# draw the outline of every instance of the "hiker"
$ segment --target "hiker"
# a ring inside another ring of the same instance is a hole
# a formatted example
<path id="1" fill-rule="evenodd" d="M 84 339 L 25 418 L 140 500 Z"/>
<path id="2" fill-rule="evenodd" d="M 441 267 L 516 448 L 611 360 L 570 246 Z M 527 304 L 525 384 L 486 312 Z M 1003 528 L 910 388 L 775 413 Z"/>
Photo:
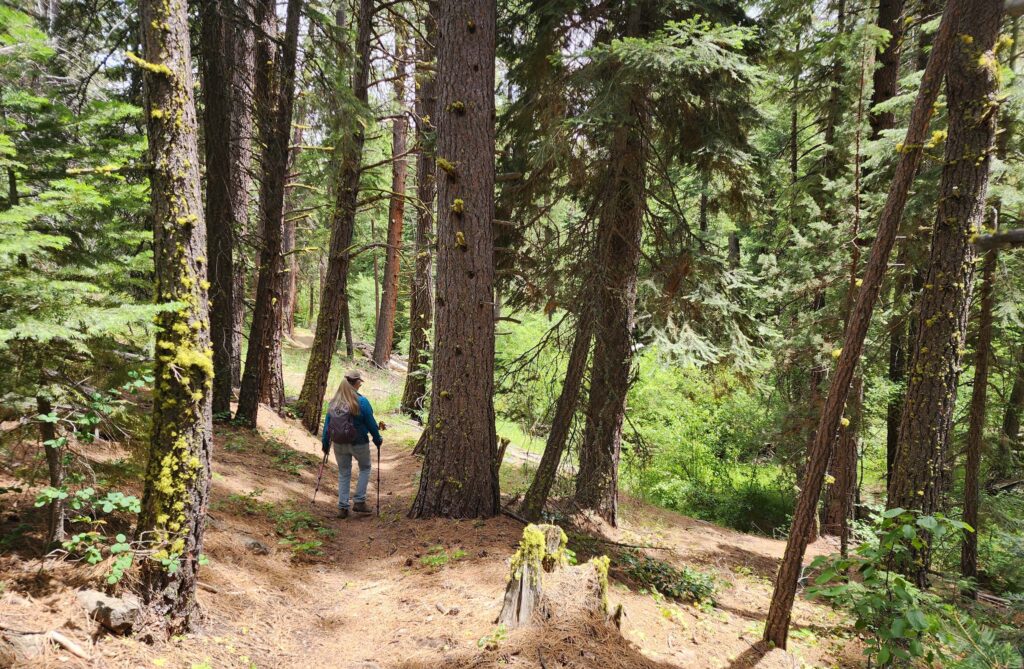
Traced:
<path id="1" fill-rule="evenodd" d="M 370 402 L 358 392 L 363 383 L 362 373 L 354 369 L 344 377 L 328 406 L 322 436 L 323 452 L 327 455 L 333 442 L 338 466 L 338 518 L 348 518 L 352 462 L 353 457 L 359 465 L 358 481 L 352 511 L 359 513 L 370 513 L 366 501 L 366 492 L 372 466 L 369 438 L 371 434 L 378 451 L 383 441 L 379 430 L 384 428 L 383 422 L 378 428 Z"/>

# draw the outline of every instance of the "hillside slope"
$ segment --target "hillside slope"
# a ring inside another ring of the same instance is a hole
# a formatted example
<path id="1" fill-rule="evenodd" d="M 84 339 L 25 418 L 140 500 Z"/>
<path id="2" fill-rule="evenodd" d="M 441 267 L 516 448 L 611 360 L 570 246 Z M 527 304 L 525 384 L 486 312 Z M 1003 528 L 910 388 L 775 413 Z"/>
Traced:
<path id="1" fill-rule="evenodd" d="M 502 655 L 502 645 L 514 646 L 516 632 L 493 652 L 480 651 L 478 641 L 493 632 L 511 556 L 521 534 L 522 524 L 506 515 L 485 521 L 409 520 L 405 515 L 415 491 L 420 461 L 410 453 L 417 433 L 414 425 L 396 416 L 383 416 L 392 426 L 381 459 L 381 516 L 355 516 L 343 521 L 335 519 L 336 471 L 333 455 L 314 506 L 311 501 L 319 457 L 319 442 L 296 423 L 263 411 L 258 434 L 225 426 L 217 427 L 212 502 L 205 547 L 210 563 L 202 572 L 203 590 L 198 596 L 206 616 L 201 633 L 154 645 L 100 634 L 90 647 L 94 626 L 75 602 L 74 592 L 103 570 L 51 560 L 28 559 L 28 549 L 0 556 L 0 625 L 19 630 L 61 630 L 90 650 L 90 662 L 51 649 L 32 666 L 165 667 L 336 667 L 443 666 L 457 659 L 488 657 L 495 666 L 541 666 L 541 659 Z M 755 648 L 770 595 L 771 579 L 785 544 L 777 540 L 745 535 L 625 499 L 621 529 L 605 532 L 609 541 L 658 547 L 647 552 L 670 562 L 713 571 L 719 582 L 716 608 L 677 604 L 613 581 L 611 600 L 625 606 L 624 634 L 638 652 L 666 667 L 719 669 L 752 666 L 860 666 L 859 644 L 851 643 L 847 621 L 826 607 L 797 600 L 791 656 L 774 653 L 763 662 Z M 25 491 L 13 513 L 31 515 L 31 491 Z M 375 502 L 376 482 L 371 479 L 369 502 Z M 108 460 L 122 455 L 111 445 Z"/>

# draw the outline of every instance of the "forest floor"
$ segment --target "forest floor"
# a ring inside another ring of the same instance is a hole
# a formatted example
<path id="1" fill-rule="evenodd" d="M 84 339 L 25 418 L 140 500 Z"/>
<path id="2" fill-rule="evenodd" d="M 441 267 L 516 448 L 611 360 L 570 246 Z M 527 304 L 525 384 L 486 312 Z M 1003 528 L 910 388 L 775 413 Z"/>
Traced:
<path id="1" fill-rule="evenodd" d="M 412 422 L 393 415 L 378 416 L 390 423 L 380 461 L 380 514 L 335 518 L 336 472 L 333 455 L 315 504 L 311 501 L 320 454 L 320 443 L 297 423 L 263 410 L 257 434 L 227 425 L 216 426 L 211 502 L 199 596 L 204 618 L 200 632 L 150 646 L 135 639 L 99 634 L 76 601 L 75 590 L 100 584 L 105 565 L 90 566 L 40 557 L 39 537 L 31 531 L 0 556 L 0 627 L 25 631 L 59 630 L 89 650 L 89 661 L 52 648 L 31 665 L 39 667 L 339 667 L 542 666 L 543 659 L 514 656 L 504 651 L 530 630 L 514 631 L 492 651 L 481 650 L 480 639 L 494 634 L 511 557 L 522 533 L 522 523 L 504 515 L 484 521 L 412 520 L 405 517 L 417 489 L 420 461 L 411 451 L 419 430 Z M 756 649 L 784 542 L 739 533 L 625 498 L 621 504 L 621 527 L 604 529 L 605 540 L 648 546 L 647 553 L 679 566 L 687 565 L 714 573 L 718 584 L 715 607 L 676 603 L 619 581 L 613 564 L 610 600 L 626 609 L 622 631 L 633 651 L 660 667 L 717 669 L 862 666 L 861 647 L 844 615 L 798 597 L 788 656 L 776 650 L 763 659 Z M 125 453 L 116 443 L 89 446 L 98 471 L 123 471 L 121 489 L 139 494 L 139 470 L 127 470 Z M 27 488 L 19 495 L 5 495 L 0 534 L 20 524 L 42 527 L 42 514 L 32 506 L 35 491 Z M 374 372 L 367 393 L 374 400 L 393 390 L 382 372 Z M 823 541 L 812 546 L 811 554 L 831 551 L 834 547 Z M 368 501 L 372 507 L 378 489 L 371 478 Z M 0 487 L 14 482 L 0 474 Z"/>

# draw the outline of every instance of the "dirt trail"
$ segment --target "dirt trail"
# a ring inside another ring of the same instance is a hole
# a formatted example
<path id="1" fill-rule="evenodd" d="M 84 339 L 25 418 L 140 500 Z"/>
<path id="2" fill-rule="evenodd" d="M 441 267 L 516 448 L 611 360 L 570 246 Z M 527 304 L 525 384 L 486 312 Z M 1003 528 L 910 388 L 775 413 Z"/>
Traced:
<path id="1" fill-rule="evenodd" d="M 206 617 L 202 633 L 151 647 L 130 639 L 98 638 L 91 664 L 53 652 L 40 666 L 151 667 L 386 667 L 409 661 L 443 667 L 449 657 L 476 651 L 478 640 L 494 631 L 510 557 L 523 526 L 507 516 L 483 521 L 407 520 L 420 466 L 409 447 L 417 433 L 407 422 L 396 421 L 381 456 L 381 515 L 335 519 L 336 471 L 333 455 L 315 505 L 310 503 L 320 454 L 319 440 L 294 423 L 262 410 L 259 435 L 229 427 L 217 428 L 211 512 L 204 549 L 211 562 L 201 573 L 205 588 L 198 595 Z M 626 607 L 624 633 L 643 654 L 669 667 L 718 669 L 752 666 L 760 657 L 750 649 L 757 640 L 770 595 L 772 576 L 785 544 L 779 541 L 744 535 L 626 499 L 623 503 L 623 523 L 611 538 L 621 542 L 664 546 L 672 549 L 653 553 L 672 562 L 714 570 L 720 581 L 717 608 L 704 610 L 669 602 L 613 582 L 611 600 Z M 0 619 L 39 629 L 61 628 L 84 642 L 90 626 L 73 600 L 72 588 L 79 587 L 81 572 L 68 565 L 50 564 L 45 586 L 35 581 L 38 564 L 0 558 L 0 578 L 6 587 L 0 596 Z M 798 600 L 791 651 L 807 666 L 859 666 L 859 650 L 847 640 L 847 622 L 826 608 Z M 320 555 L 307 555 L 281 543 L 281 525 L 298 516 L 302 524 L 319 524 L 328 532 L 302 531 L 299 538 L 321 540 Z M 270 553 L 262 556 L 246 546 L 258 540 Z M 376 492 L 375 476 L 371 478 L 368 501 L 373 504 Z M 515 666 L 536 666 L 525 658 L 518 658 Z"/>

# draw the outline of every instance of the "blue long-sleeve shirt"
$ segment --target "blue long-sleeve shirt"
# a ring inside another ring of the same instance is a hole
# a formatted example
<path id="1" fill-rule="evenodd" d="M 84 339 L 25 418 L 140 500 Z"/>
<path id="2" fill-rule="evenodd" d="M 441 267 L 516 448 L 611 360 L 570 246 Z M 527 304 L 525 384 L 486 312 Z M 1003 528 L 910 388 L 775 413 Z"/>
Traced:
<path id="1" fill-rule="evenodd" d="M 356 443 L 367 443 L 372 434 L 374 444 L 380 446 L 383 441 L 373 414 L 373 409 L 368 399 L 359 394 L 358 399 L 360 410 L 360 414 L 352 416 L 354 426 L 358 436 Z M 329 426 L 331 416 L 327 411 L 322 434 L 323 449 L 326 451 L 330 449 Z"/>

